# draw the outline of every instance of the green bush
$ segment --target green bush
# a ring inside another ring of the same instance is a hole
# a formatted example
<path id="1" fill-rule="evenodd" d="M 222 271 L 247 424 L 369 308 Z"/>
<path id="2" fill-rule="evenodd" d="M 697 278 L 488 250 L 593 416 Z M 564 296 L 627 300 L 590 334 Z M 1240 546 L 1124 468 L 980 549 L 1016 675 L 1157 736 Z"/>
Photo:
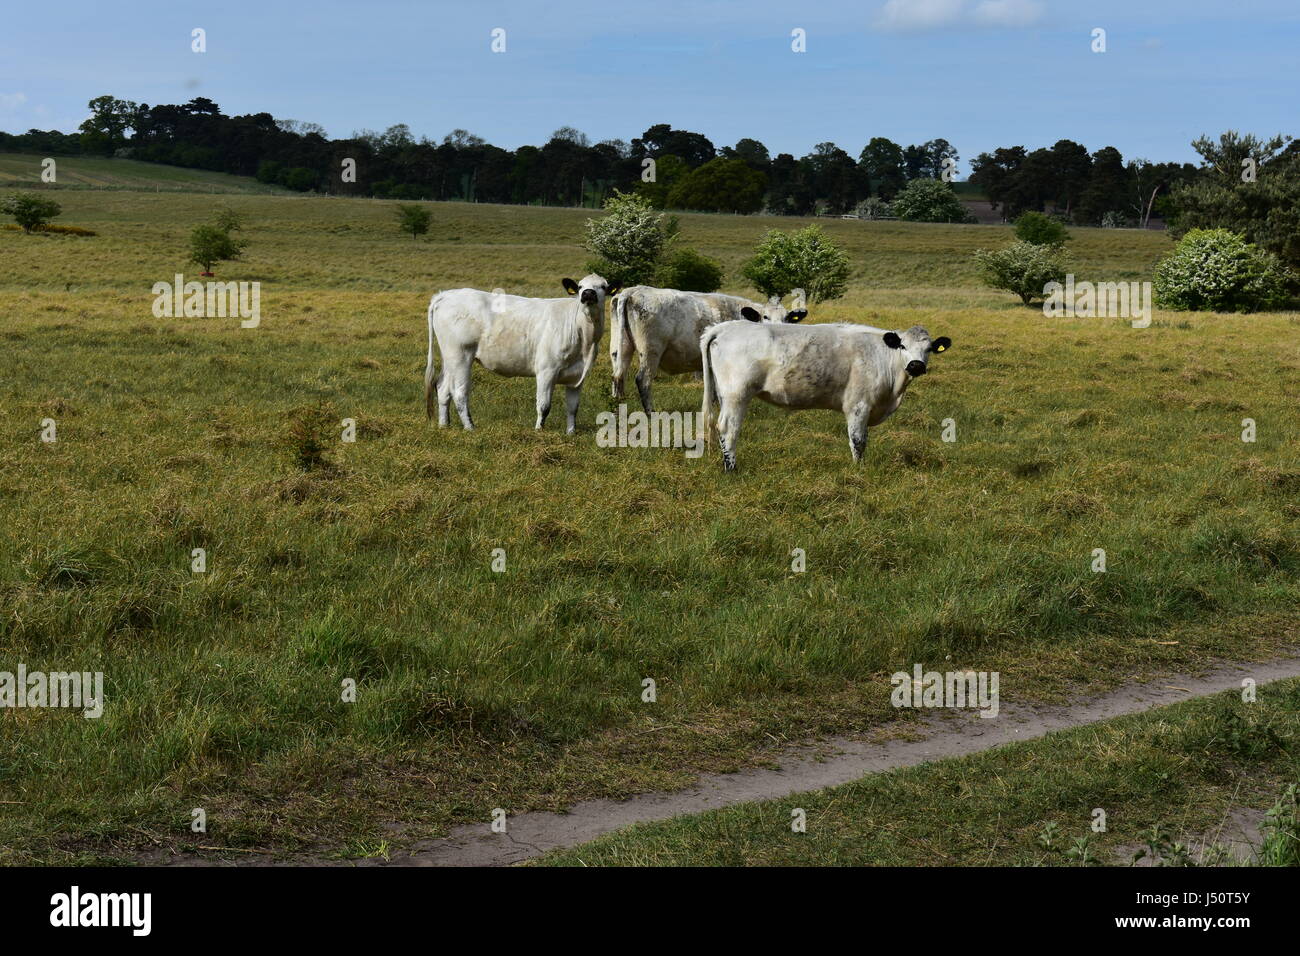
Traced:
<path id="1" fill-rule="evenodd" d="M 982 279 L 993 288 L 1014 292 L 1027 306 L 1034 299 L 1045 299 L 1044 286 L 1051 282 L 1064 283 L 1067 269 L 1065 257 L 1060 247 L 1039 245 L 1018 240 L 1002 250 L 994 251 L 978 250 L 974 254 Z"/>
<path id="2" fill-rule="evenodd" d="M 623 287 L 651 282 L 659 268 L 662 256 L 671 238 L 671 231 L 663 215 L 654 211 L 648 198 L 639 194 L 628 194 L 617 190 L 603 204 L 607 214 L 599 219 L 588 219 L 586 249 L 599 257 L 589 262 L 588 268 L 613 284 Z"/>
<path id="3" fill-rule="evenodd" d="M 429 231 L 432 219 L 431 211 L 419 205 L 399 205 L 396 209 L 400 229 L 405 232 L 410 232 L 414 240 Z"/>
<path id="4" fill-rule="evenodd" d="M 706 293 L 716 291 L 722 286 L 723 270 L 720 263 L 689 248 L 681 248 L 672 253 L 661 266 L 655 280 L 656 285 L 665 288 Z"/>
<path id="5" fill-rule="evenodd" d="M 1235 233 L 1225 229 L 1194 229 L 1185 234 L 1171 254 L 1157 264 L 1154 275 L 1154 290 L 1158 304 L 1168 309 L 1247 312 L 1279 308 L 1287 304 L 1288 287 L 1294 285 L 1295 277 L 1275 256 L 1254 246 Z"/>
<path id="6" fill-rule="evenodd" d="M 0 201 L 0 212 L 12 216 L 25 233 L 31 233 L 62 213 L 60 204 L 53 200 L 30 192 L 18 192 Z"/>
<path id="7" fill-rule="evenodd" d="M 855 212 L 859 219 L 872 221 L 893 218 L 893 213 L 890 203 L 878 197 L 870 197 L 858 203 Z"/>
<path id="8" fill-rule="evenodd" d="M 753 257 L 742 267 L 742 273 L 762 295 L 783 298 L 795 288 L 804 288 L 810 301 L 824 301 L 841 297 L 846 290 L 850 267 L 847 255 L 830 241 L 818 226 L 814 225 L 792 233 L 770 230 L 760 242 Z"/>
<path id="9" fill-rule="evenodd" d="M 1063 244 L 1071 237 L 1061 222 L 1039 212 L 1028 211 L 1021 214 L 1014 222 L 1014 233 L 1018 240 L 1036 245 L 1057 246 Z"/>
<path id="10" fill-rule="evenodd" d="M 950 223 L 973 223 L 977 221 L 969 212 L 957 196 L 949 183 L 934 179 L 914 179 L 892 201 L 893 214 L 899 219 L 917 222 Z"/>

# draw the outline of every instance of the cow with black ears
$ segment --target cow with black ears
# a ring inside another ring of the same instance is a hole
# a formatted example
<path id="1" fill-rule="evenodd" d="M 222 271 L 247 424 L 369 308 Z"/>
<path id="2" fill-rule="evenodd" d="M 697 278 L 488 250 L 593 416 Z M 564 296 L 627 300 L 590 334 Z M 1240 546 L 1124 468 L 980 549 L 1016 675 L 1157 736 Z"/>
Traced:
<path id="1" fill-rule="evenodd" d="M 732 321 L 712 327 L 701 338 L 704 391 L 702 410 L 708 440 L 719 437 L 725 471 L 735 470 L 737 437 L 750 401 L 756 397 L 780 407 L 792 409 L 822 408 L 842 411 L 845 416 L 851 453 L 855 462 L 861 462 L 869 428 L 880 424 L 897 409 L 910 382 L 927 373 L 930 357 L 952 347 L 948 337 L 932 338 L 926 329 L 918 325 L 900 333 L 844 323 L 807 326 Z M 714 423 L 712 407 L 716 399 L 719 409 Z"/>

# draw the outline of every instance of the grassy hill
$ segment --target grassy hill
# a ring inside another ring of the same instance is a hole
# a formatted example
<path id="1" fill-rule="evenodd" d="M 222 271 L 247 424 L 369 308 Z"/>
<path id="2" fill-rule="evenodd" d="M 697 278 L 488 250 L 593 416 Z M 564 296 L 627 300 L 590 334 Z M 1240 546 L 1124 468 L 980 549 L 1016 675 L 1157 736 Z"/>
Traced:
<path id="1" fill-rule="evenodd" d="M 60 156 L 55 158 L 57 165 L 57 189 L 97 189 L 260 194 L 289 194 L 288 190 L 275 186 L 265 185 L 250 177 L 115 158 Z M 0 188 L 40 182 L 43 156 L 37 154 L 0 152 Z"/>

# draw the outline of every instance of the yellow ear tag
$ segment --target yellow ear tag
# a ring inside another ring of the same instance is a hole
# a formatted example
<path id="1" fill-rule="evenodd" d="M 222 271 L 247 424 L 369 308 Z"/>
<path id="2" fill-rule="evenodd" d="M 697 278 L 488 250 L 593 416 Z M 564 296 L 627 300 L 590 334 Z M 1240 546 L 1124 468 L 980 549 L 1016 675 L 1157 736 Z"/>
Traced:
<path id="1" fill-rule="evenodd" d="M 936 352 L 941 352 L 945 350 L 947 346 L 940 345 L 936 348 Z"/>

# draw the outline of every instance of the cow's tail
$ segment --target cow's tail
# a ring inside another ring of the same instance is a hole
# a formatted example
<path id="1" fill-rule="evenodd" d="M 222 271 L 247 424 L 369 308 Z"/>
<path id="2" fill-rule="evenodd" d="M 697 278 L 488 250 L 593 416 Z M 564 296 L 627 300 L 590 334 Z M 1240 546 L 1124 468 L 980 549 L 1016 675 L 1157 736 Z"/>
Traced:
<path id="1" fill-rule="evenodd" d="M 611 332 L 612 369 L 611 374 L 611 393 L 614 399 L 622 399 L 625 394 L 625 379 L 630 366 L 630 356 L 628 352 L 632 339 L 627 323 L 628 291 L 624 290 L 615 296 Z"/>
<path id="2" fill-rule="evenodd" d="M 717 437 L 717 428 L 712 409 L 715 400 L 716 388 L 716 381 L 713 373 L 711 359 L 711 349 L 716 337 L 718 325 L 707 330 L 701 340 L 703 395 L 701 413 L 703 421 L 703 433 L 705 448 Z"/>
<path id="3" fill-rule="evenodd" d="M 432 419 L 434 412 L 434 396 L 438 382 L 435 377 L 434 342 L 434 314 L 440 298 L 440 293 L 432 297 L 428 310 L 428 344 L 427 361 L 424 382 L 426 417 Z"/>

